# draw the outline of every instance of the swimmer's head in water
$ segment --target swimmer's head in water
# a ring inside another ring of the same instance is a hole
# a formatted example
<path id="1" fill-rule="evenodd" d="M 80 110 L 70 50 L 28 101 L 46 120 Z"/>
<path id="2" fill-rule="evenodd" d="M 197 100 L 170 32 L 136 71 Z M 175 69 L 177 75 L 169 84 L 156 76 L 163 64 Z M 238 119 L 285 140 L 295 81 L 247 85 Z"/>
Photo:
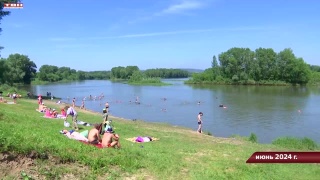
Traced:
<path id="1" fill-rule="evenodd" d="M 202 116 L 204 114 L 202 112 L 198 112 L 200 113 L 198 114 Z"/>

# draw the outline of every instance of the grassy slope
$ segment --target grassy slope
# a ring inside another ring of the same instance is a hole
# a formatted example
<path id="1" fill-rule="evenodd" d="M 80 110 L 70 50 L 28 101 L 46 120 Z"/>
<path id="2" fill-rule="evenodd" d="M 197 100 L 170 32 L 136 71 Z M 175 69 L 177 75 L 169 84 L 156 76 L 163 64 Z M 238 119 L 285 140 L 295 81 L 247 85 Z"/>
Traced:
<path id="1" fill-rule="evenodd" d="M 115 178 L 134 177 L 138 179 L 317 179 L 320 172 L 319 164 L 246 164 L 245 162 L 251 155 L 254 151 L 267 151 L 276 150 L 285 151 L 289 149 L 279 148 L 273 145 L 254 144 L 243 140 L 227 138 L 221 138 L 198 134 L 188 129 L 169 126 L 169 125 L 154 123 L 148 123 L 141 121 L 130 121 L 112 117 L 115 126 L 115 130 L 120 136 L 122 145 L 122 149 L 118 150 L 114 149 L 100 149 L 69 139 L 58 133 L 63 127 L 63 120 L 55 120 L 43 118 L 40 113 L 35 111 L 37 107 L 36 101 L 32 100 L 19 100 L 17 105 L 13 105 L 0 103 L 0 121 L 1 125 L 0 140 L 0 148 L 2 152 L 14 152 L 22 154 L 28 154 L 33 151 L 58 159 L 57 162 L 62 163 L 73 162 L 62 169 L 58 167 L 52 167 L 50 174 L 45 177 L 50 178 L 58 177 L 62 174 L 73 173 L 72 168 L 76 163 L 86 165 L 90 171 L 85 171 L 81 178 L 88 179 L 94 179 L 100 176 L 106 176 Z M 100 114 L 79 110 L 79 119 L 88 122 L 101 122 L 101 116 Z M 124 139 L 133 137 L 138 135 L 145 136 L 153 136 L 161 139 L 158 141 L 141 144 L 132 143 Z M 57 105 L 51 104 L 52 107 L 57 108 Z M 40 162 L 45 164 L 48 160 Z M 39 172 L 44 174 L 48 172 Z M 47 100 L 45 103 L 50 104 Z"/>

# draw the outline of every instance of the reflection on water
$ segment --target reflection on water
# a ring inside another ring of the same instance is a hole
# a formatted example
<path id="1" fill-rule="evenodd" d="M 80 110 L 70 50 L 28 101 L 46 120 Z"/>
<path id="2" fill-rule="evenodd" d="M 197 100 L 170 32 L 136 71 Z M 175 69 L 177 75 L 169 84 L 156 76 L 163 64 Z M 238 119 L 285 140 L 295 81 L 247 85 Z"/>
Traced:
<path id="1" fill-rule="evenodd" d="M 161 87 L 145 86 L 132 86 L 121 83 L 113 83 L 109 81 L 100 80 L 86 81 L 58 84 L 25 87 L 36 94 L 45 94 L 50 91 L 54 96 L 61 97 L 66 102 L 68 97 L 77 99 L 76 104 L 81 106 L 81 100 L 89 95 L 98 96 L 104 92 L 105 98 L 100 101 L 98 100 L 86 101 L 86 107 L 96 111 L 101 112 L 106 101 L 110 103 L 110 110 L 113 115 L 131 119 L 141 119 L 151 122 L 163 122 L 188 127 L 196 130 L 197 126 L 196 116 L 200 111 L 204 112 L 204 130 L 209 131 L 216 136 L 228 137 L 235 134 L 247 136 L 252 132 L 257 134 L 259 141 L 263 143 L 269 143 L 274 139 L 281 136 L 309 137 L 320 143 L 318 128 L 320 124 L 317 118 L 320 114 L 318 103 L 320 99 L 319 87 L 294 87 L 282 86 L 278 87 L 262 86 L 244 86 L 218 85 L 214 86 L 202 85 L 193 86 L 184 84 L 182 80 L 164 80 L 174 85 Z M 133 103 L 138 95 L 141 105 Z M 228 108 L 222 108 L 218 106 L 224 104 Z M 167 98 L 164 102 L 163 98 Z M 196 104 L 200 101 L 200 105 Z"/>

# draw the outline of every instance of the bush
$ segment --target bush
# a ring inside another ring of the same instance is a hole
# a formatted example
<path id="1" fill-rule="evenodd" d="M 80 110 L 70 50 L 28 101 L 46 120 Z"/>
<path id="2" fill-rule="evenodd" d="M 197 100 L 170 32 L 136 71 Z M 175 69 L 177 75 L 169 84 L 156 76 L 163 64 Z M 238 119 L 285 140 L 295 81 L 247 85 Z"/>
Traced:
<path id="1" fill-rule="evenodd" d="M 258 139 L 256 135 L 257 134 L 251 133 L 248 139 L 249 141 L 253 143 L 257 143 L 258 141 Z"/>
<path id="2" fill-rule="evenodd" d="M 281 137 L 283 138 L 279 138 L 273 141 L 272 144 L 282 147 L 287 148 L 297 149 L 304 150 L 314 150 L 318 148 L 318 145 L 311 139 L 306 137 L 301 139 L 300 138 L 288 137 Z"/>

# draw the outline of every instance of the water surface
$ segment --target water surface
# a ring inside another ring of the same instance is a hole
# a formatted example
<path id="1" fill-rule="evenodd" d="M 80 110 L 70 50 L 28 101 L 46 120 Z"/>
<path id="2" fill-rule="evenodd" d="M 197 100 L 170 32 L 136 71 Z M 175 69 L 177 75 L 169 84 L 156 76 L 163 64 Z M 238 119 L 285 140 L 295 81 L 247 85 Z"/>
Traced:
<path id="1" fill-rule="evenodd" d="M 229 137 L 233 135 L 249 136 L 252 132 L 258 136 L 259 143 L 269 143 L 276 138 L 280 136 L 308 137 L 320 143 L 319 122 L 320 112 L 319 108 L 320 96 L 320 91 L 318 87 L 287 87 L 243 86 L 220 85 L 212 86 L 196 86 L 184 85 L 182 80 L 174 80 L 164 80 L 174 85 L 161 87 L 155 86 L 133 86 L 121 83 L 115 83 L 104 80 L 79 81 L 70 83 L 64 83 L 48 85 L 36 85 L 28 88 L 36 94 L 46 94 L 46 92 L 50 92 L 55 96 L 63 98 L 63 101 L 68 101 L 67 97 L 77 99 L 76 104 L 80 106 L 82 98 L 91 96 L 99 96 L 102 92 L 105 97 L 101 101 L 97 100 L 86 100 L 85 103 L 86 108 L 101 112 L 106 101 L 110 103 L 110 110 L 112 115 L 122 117 L 129 119 L 142 119 L 149 122 L 160 122 L 197 129 L 197 115 L 200 111 L 204 113 L 203 120 L 204 131 L 209 131 L 215 136 Z M 138 95 L 141 105 L 133 103 Z M 223 104 L 228 108 L 220 108 L 219 104 Z M 165 102 L 163 98 L 167 99 Z"/>

